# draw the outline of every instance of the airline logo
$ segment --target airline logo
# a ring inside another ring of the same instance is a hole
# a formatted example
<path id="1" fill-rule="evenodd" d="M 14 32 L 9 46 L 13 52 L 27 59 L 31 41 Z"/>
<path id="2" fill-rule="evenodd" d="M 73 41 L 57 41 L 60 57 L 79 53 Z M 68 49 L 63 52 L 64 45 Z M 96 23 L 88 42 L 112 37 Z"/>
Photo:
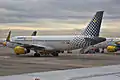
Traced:
<path id="1" fill-rule="evenodd" d="M 17 37 L 17 40 L 32 40 L 32 37 Z"/>
<path id="2" fill-rule="evenodd" d="M 32 40 L 32 37 L 26 37 L 25 40 Z"/>
<path id="3" fill-rule="evenodd" d="M 93 21 L 94 23 L 97 22 L 95 18 Z"/>
<path id="4" fill-rule="evenodd" d="M 17 37 L 17 39 L 25 39 L 25 37 Z"/>

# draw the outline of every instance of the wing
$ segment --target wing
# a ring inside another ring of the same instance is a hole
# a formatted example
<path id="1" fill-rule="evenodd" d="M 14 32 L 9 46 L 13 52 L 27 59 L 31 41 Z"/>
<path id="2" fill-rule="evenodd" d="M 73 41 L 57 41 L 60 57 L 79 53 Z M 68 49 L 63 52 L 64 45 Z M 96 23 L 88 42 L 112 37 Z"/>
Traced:
<path id="1" fill-rule="evenodd" d="M 11 42 L 17 44 L 25 48 L 33 49 L 44 50 L 53 50 L 54 48 L 40 44 L 26 44 L 18 42 Z"/>

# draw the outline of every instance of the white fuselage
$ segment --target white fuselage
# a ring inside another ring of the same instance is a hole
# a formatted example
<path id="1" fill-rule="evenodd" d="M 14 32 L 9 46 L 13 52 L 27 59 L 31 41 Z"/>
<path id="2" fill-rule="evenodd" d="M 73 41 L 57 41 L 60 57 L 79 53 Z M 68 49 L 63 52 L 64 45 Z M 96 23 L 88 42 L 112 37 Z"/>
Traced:
<path id="1" fill-rule="evenodd" d="M 20 36 L 12 37 L 11 41 L 13 42 L 17 42 L 25 44 L 30 44 L 30 45 L 34 44 L 47 46 L 57 50 L 66 50 L 70 49 L 70 45 L 69 44 L 71 40 L 76 36 L 72 35 L 65 35 L 63 36 Z"/>
<path id="2" fill-rule="evenodd" d="M 75 38 L 75 35 L 58 35 L 59 36 L 16 36 L 11 38 L 11 41 L 14 42 L 19 42 L 25 44 L 35 44 L 42 45 L 46 46 L 51 47 L 54 49 L 59 50 L 65 50 L 78 49 L 83 47 L 81 46 L 78 47 L 78 45 L 71 46 L 69 43 L 71 43 L 69 42 Z M 99 43 L 94 45 L 94 47 L 99 48 L 107 48 L 107 46 L 108 46 L 110 42 L 116 41 L 120 41 L 120 38 L 106 38 L 106 41 Z M 20 44 L 12 43 L 8 43 L 7 46 L 13 48 L 19 45 Z M 76 35 L 76 36 L 80 36 L 78 35 Z"/>
<path id="3" fill-rule="evenodd" d="M 45 47 L 47 51 L 48 50 L 71 50 L 78 49 L 82 48 L 87 47 L 91 44 L 88 44 L 91 42 L 84 39 L 85 37 L 89 37 L 89 36 L 75 35 L 77 36 L 73 35 L 60 35 L 58 36 L 20 36 L 12 37 L 11 42 L 19 43 L 33 45 L 41 47 Z M 91 37 L 92 39 L 92 36 Z"/>

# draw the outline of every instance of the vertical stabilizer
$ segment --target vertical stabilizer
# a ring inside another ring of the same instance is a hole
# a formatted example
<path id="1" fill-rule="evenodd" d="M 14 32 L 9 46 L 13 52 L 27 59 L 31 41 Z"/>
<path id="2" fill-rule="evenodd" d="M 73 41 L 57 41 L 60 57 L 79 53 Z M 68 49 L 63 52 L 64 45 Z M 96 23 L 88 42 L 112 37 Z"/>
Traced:
<path id="1" fill-rule="evenodd" d="M 100 11 L 96 12 L 96 13 L 92 20 L 91 21 L 82 33 L 82 35 L 87 36 L 99 36 L 100 29 L 102 20 L 103 14 L 104 11 Z"/>
<path id="2" fill-rule="evenodd" d="M 11 31 L 9 31 L 9 33 L 6 39 L 6 41 L 8 41 L 9 43 L 11 35 Z"/>
<path id="3" fill-rule="evenodd" d="M 37 32 L 38 31 L 34 31 L 31 36 L 36 36 Z"/>

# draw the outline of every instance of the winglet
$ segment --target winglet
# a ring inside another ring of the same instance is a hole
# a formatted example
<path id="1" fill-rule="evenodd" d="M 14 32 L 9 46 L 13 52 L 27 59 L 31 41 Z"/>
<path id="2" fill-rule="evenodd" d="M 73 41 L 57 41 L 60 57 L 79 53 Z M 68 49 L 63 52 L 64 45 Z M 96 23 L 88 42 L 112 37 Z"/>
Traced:
<path id="1" fill-rule="evenodd" d="M 37 32 L 38 31 L 34 31 L 31 36 L 36 36 Z"/>
<path id="2" fill-rule="evenodd" d="M 9 31 L 9 33 L 6 39 L 6 41 L 10 41 L 11 33 L 11 31 Z"/>

